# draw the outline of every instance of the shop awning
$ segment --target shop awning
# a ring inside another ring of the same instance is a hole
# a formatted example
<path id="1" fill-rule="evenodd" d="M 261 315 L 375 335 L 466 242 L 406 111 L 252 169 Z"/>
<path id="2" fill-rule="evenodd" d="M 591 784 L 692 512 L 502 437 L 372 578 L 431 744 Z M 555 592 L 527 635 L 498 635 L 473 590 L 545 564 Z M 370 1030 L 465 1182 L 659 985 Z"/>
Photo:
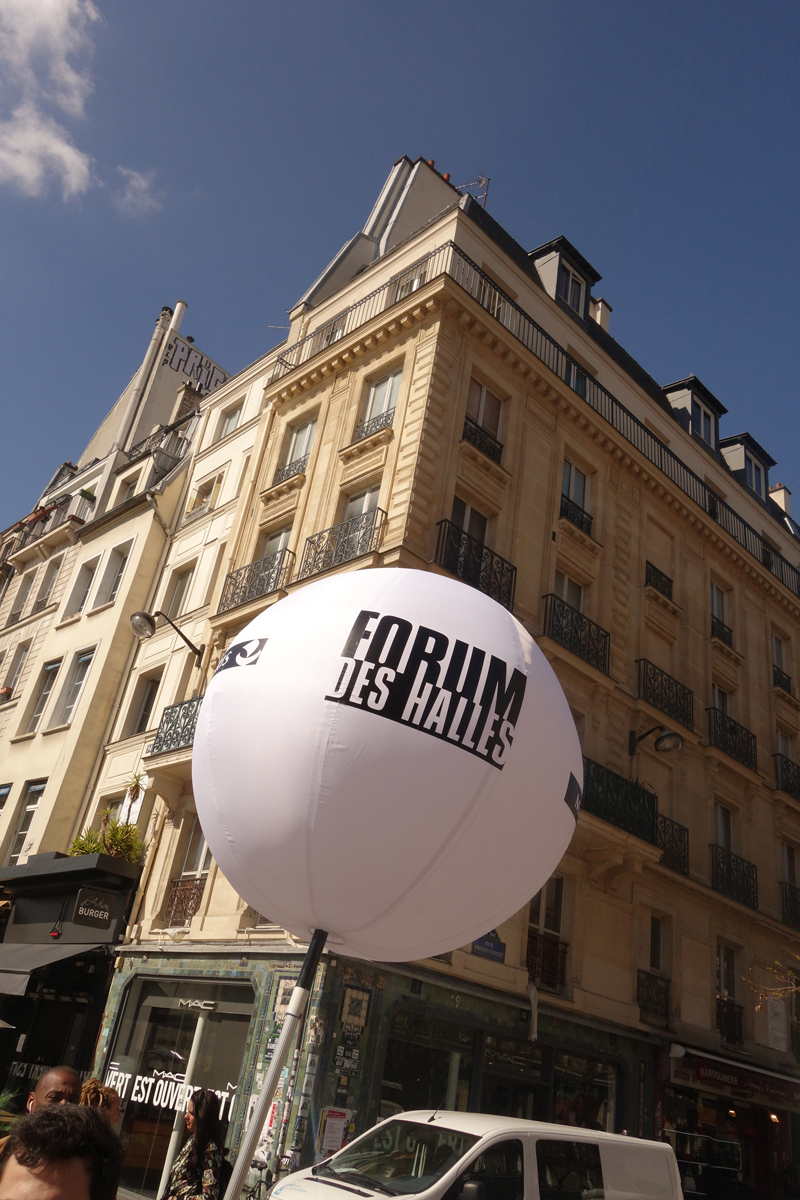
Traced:
<path id="1" fill-rule="evenodd" d="M 0 943 L 0 995 L 24 995 L 26 990 L 31 972 L 37 969 L 70 957 L 75 957 L 100 948 L 100 944 L 32 944 Z"/>

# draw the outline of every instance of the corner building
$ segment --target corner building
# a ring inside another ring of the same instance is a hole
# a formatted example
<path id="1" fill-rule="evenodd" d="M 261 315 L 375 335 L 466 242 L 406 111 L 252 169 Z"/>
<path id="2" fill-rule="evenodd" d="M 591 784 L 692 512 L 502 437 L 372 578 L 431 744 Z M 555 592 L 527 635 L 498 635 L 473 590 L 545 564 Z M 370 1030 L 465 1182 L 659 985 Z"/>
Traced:
<path id="1" fill-rule="evenodd" d="M 800 532 L 789 514 L 789 488 L 768 481 L 775 462 L 750 434 L 725 435 L 726 408 L 696 376 L 660 386 L 612 337 L 598 273 L 565 237 L 526 251 L 472 197 L 458 193 L 429 163 L 403 158 L 395 165 L 369 219 L 292 310 L 288 340 L 204 400 L 190 493 L 218 478 L 215 500 L 173 542 L 161 586 L 167 590 L 182 554 L 204 564 L 192 616 L 195 640 L 206 645 L 201 671 L 181 676 L 156 733 L 132 738 L 120 721 L 106 748 L 94 810 L 126 772 L 146 771 L 153 814 L 152 850 L 110 994 L 96 1066 L 125 1089 L 124 1128 L 139 1150 L 126 1184 L 153 1195 L 183 1083 L 203 1083 L 224 1093 L 234 1153 L 304 949 L 237 897 L 205 849 L 191 794 L 191 741 L 205 681 L 253 615 L 328 572 L 396 566 L 452 574 L 514 611 L 553 665 L 571 705 L 586 757 L 583 804 L 573 842 L 553 878 L 522 912 L 475 943 L 422 963 L 380 964 L 341 959 L 330 947 L 318 974 L 284 1146 L 304 1165 L 387 1114 L 426 1105 L 490 1111 L 672 1140 L 687 1190 L 708 1192 L 739 1173 L 763 1197 L 791 1196 L 800 1156 L 800 1039 L 793 1006 L 773 999 L 757 1010 L 754 991 L 795 942 L 800 922 L 796 861 L 800 839 L 798 644 Z M 139 650 L 127 685 L 129 701 L 175 649 L 168 633 Z M 175 1053 L 187 1060 L 194 1046 L 196 1072 L 153 1098 Z M 225 415 L 240 406 L 239 443 L 224 446 Z"/>

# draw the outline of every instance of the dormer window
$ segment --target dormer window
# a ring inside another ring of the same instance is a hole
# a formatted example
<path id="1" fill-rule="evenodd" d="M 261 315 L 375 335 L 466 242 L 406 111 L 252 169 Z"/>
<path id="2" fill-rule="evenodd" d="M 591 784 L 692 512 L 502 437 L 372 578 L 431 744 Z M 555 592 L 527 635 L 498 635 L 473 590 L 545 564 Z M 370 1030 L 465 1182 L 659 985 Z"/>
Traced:
<path id="1" fill-rule="evenodd" d="M 746 452 L 745 456 L 747 485 L 763 499 L 764 497 L 764 471 L 761 464 L 754 458 L 750 454 Z"/>
<path id="2" fill-rule="evenodd" d="M 562 260 L 559 266 L 557 295 L 580 315 L 583 315 L 583 297 L 584 281 Z"/>
<path id="3" fill-rule="evenodd" d="M 716 443 L 715 434 L 715 417 L 708 408 L 693 397 L 691 405 L 691 415 L 692 431 L 714 449 Z"/>

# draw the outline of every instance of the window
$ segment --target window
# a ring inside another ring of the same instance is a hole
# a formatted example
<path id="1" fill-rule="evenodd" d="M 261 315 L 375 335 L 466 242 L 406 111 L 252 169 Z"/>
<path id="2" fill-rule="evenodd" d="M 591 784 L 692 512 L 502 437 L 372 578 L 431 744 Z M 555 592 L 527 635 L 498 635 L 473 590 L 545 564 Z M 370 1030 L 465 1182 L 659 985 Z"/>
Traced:
<path id="1" fill-rule="evenodd" d="M 80 493 L 80 499 L 74 514 L 80 521 L 85 522 L 90 515 L 91 510 L 96 500 L 89 493 L 85 495 Z"/>
<path id="2" fill-rule="evenodd" d="M 24 797 L 22 809 L 11 846 L 7 865 L 13 866 L 17 864 L 27 842 L 27 835 L 32 823 L 47 781 L 35 781 L 28 784 Z"/>
<path id="3" fill-rule="evenodd" d="M 181 874 L 181 878 L 198 878 L 207 876 L 211 863 L 211 853 L 206 843 L 198 817 L 194 816 L 191 834 L 184 858 Z"/>
<path id="4" fill-rule="evenodd" d="M 564 878 L 560 876 L 552 876 L 548 882 L 534 898 L 531 902 L 529 913 L 529 928 L 536 932 L 543 931 L 557 936 L 561 934 Z"/>
<path id="5" fill-rule="evenodd" d="M 748 453 L 745 453 L 746 474 L 747 486 L 763 499 L 764 497 L 764 481 L 765 473 L 761 464 Z"/>
<path id="6" fill-rule="evenodd" d="M 131 736 L 144 732 L 150 728 L 150 722 L 161 680 L 161 674 L 145 679 L 138 704 L 136 708 L 131 730 Z"/>
<path id="7" fill-rule="evenodd" d="M 726 595 L 723 589 L 711 582 L 711 610 L 712 616 L 716 617 L 721 622 L 725 623 L 726 611 Z"/>
<path id="8" fill-rule="evenodd" d="M 70 597 L 64 612 L 64 618 L 80 615 L 84 609 L 96 572 L 99 562 L 98 558 L 82 565 L 80 569 Z"/>
<path id="9" fill-rule="evenodd" d="M 278 553 L 287 547 L 292 527 L 288 525 L 278 530 L 263 534 L 259 540 L 255 562 Z"/>
<path id="10" fill-rule="evenodd" d="M 569 1197 L 575 1200 L 585 1197 L 603 1197 L 604 1187 L 599 1146 L 595 1143 L 560 1140 L 536 1140 L 536 1160 L 540 1200 L 559 1200 Z"/>
<path id="11" fill-rule="evenodd" d="M 21 675 L 27 656 L 30 646 L 29 642 L 18 646 L 12 663 L 10 672 L 6 680 L 5 687 L 11 688 L 11 694 L 5 699 L 11 699 L 15 691 Z"/>
<path id="12" fill-rule="evenodd" d="M 497 440 L 499 435 L 502 401 L 487 387 L 474 378 L 470 379 L 466 414 Z"/>
<path id="13" fill-rule="evenodd" d="M 717 998 L 725 1000 L 735 1001 L 736 991 L 736 959 L 735 950 L 731 947 L 718 942 L 717 949 Z"/>
<path id="14" fill-rule="evenodd" d="M 50 601 L 54 585 L 64 559 L 59 558 L 50 561 L 45 571 L 36 601 L 34 607 L 34 612 L 40 611 L 47 606 Z"/>
<path id="15" fill-rule="evenodd" d="M 110 554 L 99 586 L 96 593 L 93 608 L 97 608 L 115 602 L 130 554 L 133 543 L 130 541 L 122 545 L 114 548 Z"/>
<path id="16" fill-rule="evenodd" d="M 40 681 L 38 694 L 26 728 L 26 733 L 32 733 L 37 730 L 45 707 L 54 685 L 62 660 L 60 659 L 45 664 Z"/>
<path id="17" fill-rule="evenodd" d="M 662 918 L 652 915 L 650 916 L 650 945 L 649 962 L 650 970 L 658 972 L 662 971 Z"/>
<path id="18" fill-rule="evenodd" d="M 712 707 L 726 715 L 730 715 L 729 711 L 730 707 L 730 694 L 716 684 L 712 684 Z"/>
<path id="19" fill-rule="evenodd" d="M 715 418 L 710 411 L 693 397 L 691 407 L 691 419 L 692 431 L 714 449 L 716 444 L 715 433 Z"/>
<path id="20" fill-rule="evenodd" d="M 122 481 L 120 485 L 117 501 L 117 504 L 121 504 L 131 499 L 136 494 L 139 477 L 139 473 Z"/>
<path id="21" fill-rule="evenodd" d="M 11 789 L 12 784 L 0 785 L 0 815 L 3 811 Z"/>
<path id="22" fill-rule="evenodd" d="M 455 1191 L 456 1196 L 460 1195 L 465 1182 L 474 1181 L 482 1183 L 486 1200 L 523 1200 L 524 1190 L 523 1146 L 521 1140 L 513 1139 L 491 1145 L 469 1166 L 459 1179 Z M 452 1147 L 445 1147 L 452 1154 Z"/>
<path id="23" fill-rule="evenodd" d="M 79 653 L 75 657 L 68 680 L 62 692 L 59 706 L 51 720 L 49 727 L 53 728 L 70 723 L 81 694 L 94 654 L 94 649 Z"/>
<path id="24" fill-rule="evenodd" d="M 557 295 L 581 316 L 583 313 L 583 292 L 584 284 L 582 279 L 562 260 L 559 266 Z"/>
<path id="25" fill-rule="evenodd" d="M 793 748 L 793 740 L 791 735 L 784 732 L 782 729 L 778 728 L 776 732 L 776 752 L 791 760 Z"/>
<path id="26" fill-rule="evenodd" d="M 423 286 L 426 280 L 427 264 L 417 264 L 405 272 L 398 278 L 396 283 L 394 301 L 400 301 Z"/>
<path id="27" fill-rule="evenodd" d="M 379 495 L 380 485 L 376 484 L 371 487 L 353 496 L 348 498 L 343 520 L 347 521 L 375 510 L 377 505 Z"/>
<path id="28" fill-rule="evenodd" d="M 250 453 L 244 459 L 242 468 L 237 485 L 236 492 L 236 498 L 238 498 L 247 477 L 251 458 Z"/>
<path id="29" fill-rule="evenodd" d="M 243 410 L 243 401 L 236 406 L 228 411 L 224 414 L 220 427 L 219 440 L 221 440 L 236 430 L 239 424 Z"/>
<path id="30" fill-rule="evenodd" d="M 583 587 L 558 569 L 555 574 L 554 593 L 562 600 L 578 611 L 582 611 L 583 595 Z"/>
<path id="31" fill-rule="evenodd" d="M 187 508 L 185 519 L 194 519 L 214 509 L 221 483 L 221 475 L 202 482 L 198 487 Z"/>
<path id="32" fill-rule="evenodd" d="M 563 466 L 562 479 L 562 494 L 583 510 L 586 510 L 588 502 L 588 495 L 587 476 L 565 457 Z"/>
<path id="33" fill-rule="evenodd" d="M 286 465 L 292 464 L 306 458 L 310 453 L 317 421 L 315 417 L 293 428 L 292 427 L 285 461 Z"/>
<path id="34" fill-rule="evenodd" d="M 385 413 L 393 411 L 396 406 L 402 374 L 402 368 L 392 373 L 371 384 L 364 415 L 364 423 Z"/>
<path id="35" fill-rule="evenodd" d="M 782 639 L 777 635 L 773 633 L 771 638 L 772 646 L 772 661 L 774 666 L 784 673 L 786 669 L 785 664 L 786 660 L 785 645 Z"/>
<path id="36" fill-rule="evenodd" d="M 321 328 L 316 334 L 313 340 L 310 354 L 313 355 L 335 343 L 344 335 L 346 316 L 342 315 Z"/>
<path id="37" fill-rule="evenodd" d="M 784 881 L 789 884 L 795 887 L 797 886 L 797 872 L 796 851 L 794 846 L 784 842 L 783 847 L 783 859 Z"/>
<path id="38" fill-rule="evenodd" d="M 17 590 L 12 606 L 7 623 L 8 626 L 16 624 L 20 620 L 35 577 L 35 570 L 24 575 Z"/>
<path id="39" fill-rule="evenodd" d="M 166 614 L 171 620 L 176 620 L 181 614 L 195 568 L 192 566 L 177 574 L 174 578 L 174 582 L 170 599 Z"/>
<path id="40" fill-rule="evenodd" d="M 487 517 L 461 498 L 454 496 L 451 518 L 453 524 L 468 534 L 482 545 L 485 544 L 488 521 Z"/>
<path id="41" fill-rule="evenodd" d="M 714 807 L 714 832 L 715 844 L 728 850 L 732 849 L 732 814 L 730 809 L 723 805 L 715 802 Z"/>

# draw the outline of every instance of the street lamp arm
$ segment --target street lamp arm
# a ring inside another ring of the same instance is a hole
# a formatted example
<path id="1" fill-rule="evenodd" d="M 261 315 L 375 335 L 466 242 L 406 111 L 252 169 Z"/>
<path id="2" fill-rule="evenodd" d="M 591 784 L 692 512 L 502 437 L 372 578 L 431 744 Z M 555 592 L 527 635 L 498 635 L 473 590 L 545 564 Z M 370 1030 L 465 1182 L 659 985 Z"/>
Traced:
<path id="1" fill-rule="evenodd" d="M 176 624 L 171 619 L 167 614 L 157 609 L 152 615 L 155 617 L 161 616 L 175 631 L 188 647 L 196 656 L 196 667 L 199 668 L 201 664 L 205 647 L 204 643 L 198 648 L 190 641 Z"/>

